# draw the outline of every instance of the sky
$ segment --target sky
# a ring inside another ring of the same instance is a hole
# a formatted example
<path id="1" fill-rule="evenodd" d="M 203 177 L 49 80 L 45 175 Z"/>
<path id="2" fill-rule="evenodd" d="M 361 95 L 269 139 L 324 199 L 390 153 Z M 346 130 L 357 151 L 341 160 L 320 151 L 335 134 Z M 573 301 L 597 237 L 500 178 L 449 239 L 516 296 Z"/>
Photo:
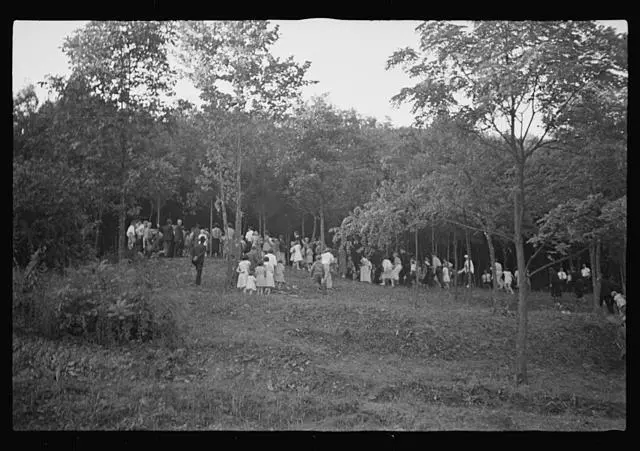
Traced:
<path id="1" fill-rule="evenodd" d="M 328 93 L 330 102 L 342 109 L 353 108 L 364 116 L 372 116 L 383 122 L 388 118 L 394 126 L 409 126 L 413 120 L 409 105 L 392 106 L 390 100 L 403 88 L 416 83 L 398 68 L 385 70 L 386 61 L 394 51 L 408 46 L 415 47 L 418 43 L 418 35 L 414 30 L 421 21 L 363 21 L 324 19 L 308 19 L 287 21 L 271 21 L 279 26 L 280 38 L 271 49 L 274 55 L 285 58 L 292 55 L 297 62 L 311 61 L 311 65 L 308 71 L 308 79 L 317 80 L 317 84 L 304 88 L 303 96 L 306 100 L 313 96 Z M 13 31 L 13 93 L 31 83 L 35 84 L 44 79 L 46 75 L 67 75 L 69 71 L 68 61 L 60 49 L 64 39 L 87 22 L 78 21 L 15 21 Z M 198 104 L 198 91 L 184 79 L 176 85 L 176 95 Z M 600 21 L 622 32 L 627 32 L 627 22 L 622 21 Z M 40 99 L 46 98 L 46 92 L 36 86 L 36 91 Z"/>

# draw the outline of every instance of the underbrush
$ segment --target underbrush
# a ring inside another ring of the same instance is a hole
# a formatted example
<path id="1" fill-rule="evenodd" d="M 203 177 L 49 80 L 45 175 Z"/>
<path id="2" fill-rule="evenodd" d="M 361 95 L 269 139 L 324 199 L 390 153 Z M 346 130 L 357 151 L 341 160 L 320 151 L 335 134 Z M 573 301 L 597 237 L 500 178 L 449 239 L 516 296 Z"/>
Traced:
<path id="1" fill-rule="evenodd" d="M 120 344 L 133 341 L 146 341 L 161 339 L 171 346 L 178 346 L 184 334 L 184 308 L 180 303 L 153 291 L 157 284 L 154 272 L 155 263 L 143 260 L 134 264 L 126 263 L 118 265 L 110 264 L 105 261 L 83 265 L 78 268 L 65 270 L 64 274 L 40 271 L 35 279 L 33 273 L 29 274 L 27 283 L 24 272 L 14 268 L 13 281 L 13 326 L 18 331 L 28 332 L 55 339 L 67 335 L 76 336 L 101 345 Z"/>

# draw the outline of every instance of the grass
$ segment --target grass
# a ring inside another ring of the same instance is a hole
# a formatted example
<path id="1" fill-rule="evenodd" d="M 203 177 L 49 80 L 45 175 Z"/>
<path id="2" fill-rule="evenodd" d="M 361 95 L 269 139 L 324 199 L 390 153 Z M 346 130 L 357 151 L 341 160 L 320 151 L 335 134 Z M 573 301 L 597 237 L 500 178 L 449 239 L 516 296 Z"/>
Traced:
<path id="1" fill-rule="evenodd" d="M 529 386 L 516 386 L 513 381 L 516 321 L 512 315 L 492 315 L 488 291 L 476 290 L 467 298 L 436 290 L 378 287 L 345 280 L 335 280 L 335 289 L 326 296 L 316 290 L 307 274 L 287 269 L 288 290 L 265 297 L 219 292 L 224 272 L 222 261 L 207 260 L 200 288 L 193 285 L 194 271 L 187 259 L 155 261 L 153 291 L 158 302 L 177 301 L 185 307 L 183 347 L 168 347 L 160 342 L 104 347 L 69 338 L 53 341 L 13 331 L 13 427 L 18 430 L 133 430 L 605 430 L 626 428 L 625 366 L 614 344 L 614 326 L 589 314 L 590 299 L 577 303 L 565 294 L 572 314 L 560 314 L 546 293 L 533 293 L 529 313 Z"/>

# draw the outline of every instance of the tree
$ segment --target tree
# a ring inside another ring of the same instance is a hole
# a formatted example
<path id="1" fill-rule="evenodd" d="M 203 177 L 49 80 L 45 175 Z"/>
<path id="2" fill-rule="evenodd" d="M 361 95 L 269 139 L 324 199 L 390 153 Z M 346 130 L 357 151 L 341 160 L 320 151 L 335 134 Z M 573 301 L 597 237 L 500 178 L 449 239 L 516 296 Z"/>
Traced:
<path id="1" fill-rule="evenodd" d="M 420 35 L 420 51 L 408 48 L 395 52 L 388 60 L 387 67 L 403 66 L 406 72 L 422 79 L 416 85 L 403 89 L 393 100 L 397 102 L 412 102 L 417 123 L 424 123 L 436 114 L 447 110 L 466 125 L 466 130 L 485 142 L 489 132 L 501 139 L 503 145 L 496 147 L 487 141 L 487 146 L 510 157 L 515 169 L 513 203 L 514 238 L 519 274 L 527 274 L 524 250 L 523 225 L 526 208 L 525 186 L 531 157 L 540 149 L 557 141 L 555 135 L 570 115 L 577 96 L 592 85 L 614 85 L 624 83 L 626 42 L 613 31 L 590 22 L 499 22 L 489 21 L 475 23 L 470 27 L 441 22 L 425 22 L 417 28 Z M 521 284 L 518 296 L 518 331 L 516 343 L 516 382 L 527 383 L 526 349 L 527 337 L 527 284 Z M 540 130 L 533 136 L 536 121 L 541 124 Z"/>
<path id="2" fill-rule="evenodd" d="M 162 96 L 172 94 L 173 76 L 167 57 L 167 46 L 171 39 L 172 31 L 168 22 L 118 22 L 114 21 L 102 22 L 92 21 L 64 41 L 63 50 L 69 59 L 72 67 L 72 77 L 81 77 L 90 88 L 92 93 L 114 107 L 116 111 L 110 122 L 119 135 L 118 149 L 111 149 L 111 157 L 119 163 L 120 174 L 119 181 L 120 188 L 118 258 L 123 259 L 125 252 L 125 227 L 127 208 L 127 197 L 132 189 L 133 180 L 137 178 L 135 164 L 141 150 L 136 138 L 144 135 L 154 120 L 166 111 Z"/>

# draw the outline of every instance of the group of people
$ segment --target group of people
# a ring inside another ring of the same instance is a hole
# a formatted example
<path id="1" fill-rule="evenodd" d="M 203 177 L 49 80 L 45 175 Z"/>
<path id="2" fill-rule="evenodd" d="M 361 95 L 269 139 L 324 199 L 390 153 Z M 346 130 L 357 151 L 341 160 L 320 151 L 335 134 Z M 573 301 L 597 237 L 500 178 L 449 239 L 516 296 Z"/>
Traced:
<path id="1" fill-rule="evenodd" d="M 206 249 L 206 253 L 212 256 L 222 256 L 223 248 L 223 240 L 227 237 L 232 237 L 234 232 L 233 228 L 227 227 L 227 234 L 223 232 L 217 223 L 211 230 L 195 225 L 190 230 L 185 228 L 181 219 L 177 219 L 176 224 L 169 218 L 163 226 L 157 224 L 154 228 L 151 221 L 138 219 L 131 221 L 126 233 L 129 250 L 140 253 L 147 257 L 165 257 L 169 258 L 182 257 L 192 254 L 193 248 L 204 238 L 203 244 Z"/>
<path id="2" fill-rule="evenodd" d="M 518 271 L 517 269 L 513 272 L 506 267 L 503 268 L 502 264 L 496 260 L 495 265 L 495 275 L 497 288 L 510 294 L 514 294 L 513 290 L 514 286 L 517 288 L 519 283 L 518 278 Z M 493 276 L 490 268 L 485 269 L 481 277 L 481 283 L 484 288 L 492 288 L 493 284 Z"/>
<path id="3" fill-rule="evenodd" d="M 584 262 L 580 270 L 574 270 L 572 267 L 567 273 L 562 266 L 557 271 L 553 268 L 549 268 L 549 287 L 552 298 L 557 300 L 561 298 L 563 293 L 573 291 L 577 299 L 581 299 L 585 293 L 591 291 L 591 270 Z"/>

